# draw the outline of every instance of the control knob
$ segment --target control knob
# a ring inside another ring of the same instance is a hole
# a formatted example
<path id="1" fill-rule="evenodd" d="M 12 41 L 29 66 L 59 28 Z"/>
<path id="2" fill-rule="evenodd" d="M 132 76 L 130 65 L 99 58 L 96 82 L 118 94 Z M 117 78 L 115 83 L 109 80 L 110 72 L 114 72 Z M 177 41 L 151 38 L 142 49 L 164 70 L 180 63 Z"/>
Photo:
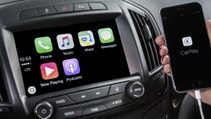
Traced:
<path id="1" fill-rule="evenodd" d="M 36 105 L 35 109 L 34 107 L 34 112 L 35 116 L 39 118 L 40 119 L 47 119 L 51 118 L 54 112 L 54 108 L 53 108 L 52 104 L 49 104 L 51 103 L 44 101 L 46 102 L 42 102 Z"/>
<path id="2" fill-rule="evenodd" d="M 144 88 L 143 83 L 142 85 L 139 81 L 135 81 L 135 82 L 130 83 L 127 85 L 127 89 L 125 90 L 127 90 L 127 94 L 130 98 L 135 99 L 137 99 L 143 96 L 144 92 Z"/>

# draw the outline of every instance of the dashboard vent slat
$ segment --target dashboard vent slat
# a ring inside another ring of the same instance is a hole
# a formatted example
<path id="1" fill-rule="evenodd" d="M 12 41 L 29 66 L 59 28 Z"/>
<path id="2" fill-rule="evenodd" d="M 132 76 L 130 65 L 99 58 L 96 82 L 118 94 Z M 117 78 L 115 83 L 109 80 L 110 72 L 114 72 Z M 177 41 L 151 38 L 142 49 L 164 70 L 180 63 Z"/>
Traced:
<path id="1" fill-rule="evenodd" d="M 160 63 L 159 48 L 155 43 L 154 39 L 155 39 L 157 35 L 152 23 L 147 15 L 141 15 L 133 11 L 129 10 L 129 12 L 131 16 L 135 26 L 137 32 L 139 37 L 140 41 L 144 54 L 144 55 L 146 59 L 147 66 L 149 71 L 153 71 L 154 70 L 161 65 Z"/>
<path id="2" fill-rule="evenodd" d="M 1 68 L 0 71 L 0 103 L 3 102 L 7 102 L 8 100 L 6 89 L 5 87 L 3 78 Z"/>

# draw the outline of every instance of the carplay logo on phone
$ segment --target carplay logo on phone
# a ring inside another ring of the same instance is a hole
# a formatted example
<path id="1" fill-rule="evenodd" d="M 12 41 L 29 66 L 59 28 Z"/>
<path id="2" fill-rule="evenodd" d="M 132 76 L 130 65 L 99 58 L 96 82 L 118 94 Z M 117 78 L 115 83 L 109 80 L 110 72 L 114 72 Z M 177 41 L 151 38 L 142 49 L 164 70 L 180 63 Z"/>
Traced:
<path id="1" fill-rule="evenodd" d="M 192 46 L 193 44 L 192 37 L 190 36 L 186 36 L 188 37 L 183 37 L 182 40 L 183 46 L 187 47 L 188 46 Z"/>
<path id="2" fill-rule="evenodd" d="M 192 46 L 193 44 L 192 37 L 190 36 L 186 36 L 188 37 L 184 37 L 183 36 L 182 41 L 184 47 Z M 187 50 L 183 51 L 185 50 L 180 51 L 180 53 L 183 57 L 184 56 L 192 54 L 198 54 L 199 53 L 199 49 L 189 49 Z"/>

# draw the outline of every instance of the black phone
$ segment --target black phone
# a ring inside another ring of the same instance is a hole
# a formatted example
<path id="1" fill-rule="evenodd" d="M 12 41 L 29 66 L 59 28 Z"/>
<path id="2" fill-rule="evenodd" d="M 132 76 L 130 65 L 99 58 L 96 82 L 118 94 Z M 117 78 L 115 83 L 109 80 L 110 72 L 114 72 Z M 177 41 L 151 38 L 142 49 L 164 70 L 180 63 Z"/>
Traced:
<path id="1" fill-rule="evenodd" d="M 186 91 L 211 87 L 211 52 L 209 39 L 206 27 L 205 19 L 203 14 L 203 10 L 201 4 L 196 2 L 191 2 L 193 3 L 188 3 L 162 8 L 160 12 L 164 30 L 166 44 L 168 48 L 169 52 L 171 70 L 174 87 L 177 92 L 186 92 Z"/>

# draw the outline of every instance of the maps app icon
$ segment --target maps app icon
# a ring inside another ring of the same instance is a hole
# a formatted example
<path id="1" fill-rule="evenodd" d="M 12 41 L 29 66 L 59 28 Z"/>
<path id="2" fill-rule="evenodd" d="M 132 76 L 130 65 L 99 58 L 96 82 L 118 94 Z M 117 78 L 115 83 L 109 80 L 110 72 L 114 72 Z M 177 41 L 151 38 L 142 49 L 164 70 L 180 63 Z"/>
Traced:
<path id="1" fill-rule="evenodd" d="M 82 31 L 78 33 L 78 37 L 79 39 L 80 45 L 84 47 L 89 46 L 91 46 L 95 44 L 94 36 L 93 35 L 92 31 L 88 30 L 86 31 Z"/>

